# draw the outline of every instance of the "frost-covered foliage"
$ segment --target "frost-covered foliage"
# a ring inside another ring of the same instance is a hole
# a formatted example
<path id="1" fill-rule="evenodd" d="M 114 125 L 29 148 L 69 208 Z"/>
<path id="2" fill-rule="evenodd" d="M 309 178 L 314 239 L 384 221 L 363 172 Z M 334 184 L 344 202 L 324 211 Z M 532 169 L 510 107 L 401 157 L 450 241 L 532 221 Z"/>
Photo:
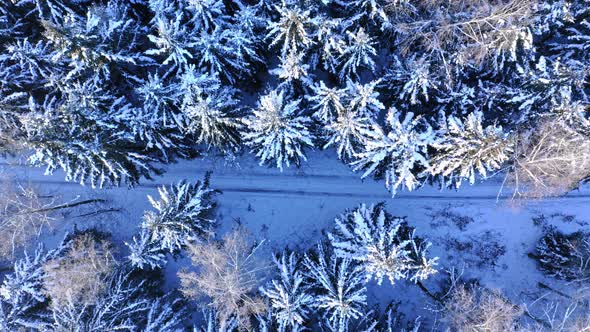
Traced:
<path id="1" fill-rule="evenodd" d="M 62 100 L 48 99 L 42 105 L 32 104 L 34 112 L 19 116 L 18 120 L 23 127 L 24 144 L 36 152 L 28 159 L 32 164 L 45 165 L 47 173 L 53 173 L 57 168 L 65 171 L 67 180 L 90 184 L 94 187 L 100 187 L 106 184 L 135 183 L 142 177 L 148 177 L 159 172 L 151 163 L 159 159 L 133 149 L 132 144 L 140 143 L 131 135 L 133 131 L 126 132 L 123 128 L 128 128 L 132 107 L 122 99 L 114 96 L 103 90 L 94 83 L 90 82 L 86 84 L 75 84 L 62 87 Z"/>
<path id="2" fill-rule="evenodd" d="M 193 184 L 183 181 L 169 187 L 159 187 L 158 191 L 160 196 L 157 200 L 148 195 L 148 199 L 155 211 L 146 211 L 142 224 L 142 228 L 147 229 L 150 235 L 150 242 L 157 244 L 161 250 L 171 252 L 178 251 L 189 239 L 206 239 L 213 235 L 213 229 L 216 220 L 211 219 L 211 212 L 214 207 L 213 195 L 219 192 L 209 187 L 209 174 L 204 179 Z M 149 244 L 141 245 L 143 241 L 140 237 L 139 247 L 142 253 L 150 253 Z"/>
<path id="3" fill-rule="evenodd" d="M 198 329 L 195 325 L 193 328 L 193 332 L 231 332 L 236 331 L 238 326 L 236 320 L 231 318 L 227 321 L 223 320 L 221 322 L 215 310 L 208 309 L 210 310 L 203 310 L 204 321 Z"/>
<path id="4" fill-rule="evenodd" d="M 370 134 L 373 121 L 371 115 L 365 114 L 371 110 L 380 110 L 383 106 L 377 99 L 379 93 L 372 93 L 373 83 L 365 85 L 356 85 L 349 82 L 347 89 L 340 89 L 333 87 L 327 87 L 323 81 L 311 87 L 314 93 L 312 96 L 308 97 L 311 107 L 315 111 L 313 117 L 319 120 L 324 127 L 321 135 L 326 139 L 325 148 L 333 145 L 337 148 L 338 157 L 343 160 L 350 160 L 358 152 L 364 141 Z M 357 93 L 349 93 L 354 89 Z"/>
<path id="5" fill-rule="evenodd" d="M 384 208 L 384 202 L 368 207 L 364 204 L 336 218 L 336 227 L 333 233 L 328 234 L 336 255 L 343 258 L 359 262 L 363 266 L 367 279 L 375 278 L 380 285 L 386 276 L 393 285 L 396 280 L 407 279 L 416 282 L 424 280 L 436 272 L 437 258 L 428 257 L 427 252 L 430 243 L 414 236 L 414 228 L 408 225 L 404 218 L 391 216 Z"/>
<path id="6" fill-rule="evenodd" d="M 107 79 L 127 65 L 139 65 L 150 60 L 141 54 L 139 43 L 140 35 L 145 33 L 145 29 L 135 20 L 129 17 L 130 11 L 123 1 L 110 1 L 106 5 L 89 7 L 85 16 L 71 15 L 66 15 L 59 23 L 47 21 L 42 21 L 45 37 L 53 48 L 52 61 L 59 59 L 69 62 L 69 77 L 80 75 L 84 71 L 89 70 L 101 75 Z"/>
<path id="7" fill-rule="evenodd" d="M 427 147 L 433 140 L 433 133 L 431 128 L 428 124 L 424 124 L 421 117 L 416 117 L 411 113 L 407 113 L 403 119 L 395 109 L 391 109 L 387 115 L 388 129 L 387 133 L 377 125 L 373 125 L 373 130 L 365 142 L 364 151 L 359 152 L 356 156 L 357 160 L 351 164 L 355 170 L 364 170 L 363 178 L 373 174 L 378 177 L 385 177 L 386 186 L 394 196 L 401 186 L 411 191 L 422 185 L 417 177 L 416 168 L 428 168 Z"/>
<path id="8" fill-rule="evenodd" d="M 306 269 L 306 275 L 310 283 L 310 288 L 314 293 L 314 306 L 320 313 L 331 331 L 346 332 L 350 322 L 362 316 L 363 308 L 366 304 L 366 289 L 364 285 L 364 278 L 362 269 L 349 258 L 339 258 L 330 252 L 326 252 L 326 248 L 320 244 L 315 251 L 306 254 L 303 263 Z"/>
<path id="9" fill-rule="evenodd" d="M 310 121 L 308 117 L 300 116 L 300 100 L 290 101 L 286 100 L 284 91 L 273 90 L 261 98 L 257 109 L 253 110 L 253 114 L 243 119 L 247 131 L 243 135 L 246 145 L 250 146 L 262 164 L 272 161 L 276 162 L 276 167 L 282 170 L 285 163 L 288 167 L 292 161 L 298 165 L 307 159 L 303 151 L 304 146 L 313 147 L 313 136 L 308 129 Z"/>
<path id="10" fill-rule="evenodd" d="M 314 300 L 313 296 L 309 293 L 308 286 L 301 268 L 299 259 L 295 253 L 284 253 L 280 256 L 274 259 L 279 272 L 278 279 L 274 279 L 268 287 L 262 289 L 262 293 L 269 299 L 273 314 L 279 324 L 278 329 L 279 332 L 296 330 L 302 327 L 310 315 L 312 304 Z"/>
<path id="11" fill-rule="evenodd" d="M 436 150 L 436 154 L 430 161 L 431 166 L 427 171 L 434 176 L 442 176 L 445 185 L 453 185 L 458 188 L 463 180 L 467 179 L 472 185 L 475 181 L 476 173 L 485 178 L 491 172 L 498 170 L 509 160 L 514 149 L 512 142 L 503 131 L 502 127 L 492 124 L 484 128 L 482 113 L 478 112 L 469 114 L 466 119 L 462 120 L 453 116 L 448 117 L 441 127 L 439 138 L 431 144 Z"/>

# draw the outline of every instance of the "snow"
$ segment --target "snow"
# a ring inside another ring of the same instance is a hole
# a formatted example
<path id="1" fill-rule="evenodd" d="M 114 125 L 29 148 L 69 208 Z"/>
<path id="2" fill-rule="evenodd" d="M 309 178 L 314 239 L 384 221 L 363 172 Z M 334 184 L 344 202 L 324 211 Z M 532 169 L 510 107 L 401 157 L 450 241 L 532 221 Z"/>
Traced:
<path id="1" fill-rule="evenodd" d="M 479 278 L 484 286 L 500 289 L 517 304 L 532 300 L 531 294 L 540 294 L 539 282 L 551 285 L 553 280 L 542 275 L 527 254 L 533 251 L 542 231 L 531 219 L 540 215 L 547 216 L 547 222 L 566 232 L 589 228 L 590 216 L 587 208 L 590 203 L 590 189 L 586 186 L 563 197 L 519 203 L 496 199 L 502 178 L 495 178 L 470 186 L 462 186 L 460 190 L 441 190 L 429 186 L 410 192 L 399 192 L 393 200 L 382 182 L 369 179 L 361 180 L 359 173 L 354 173 L 337 159 L 334 151 L 311 151 L 309 161 L 298 168 L 277 169 L 262 167 L 252 155 L 239 156 L 237 163 L 228 165 L 226 160 L 213 156 L 198 160 L 180 162 L 166 167 L 166 174 L 152 181 L 145 181 L 133 189 L 123 188 L 93 189 L 63 180 L 64 176 L 58 172 L 45 177 L 41 169 L 25 167 L 17 160 L 4 159 L 0 166 L 3 173 L 15 174 L 18 179 L 38 186 L 45 192 L 61 195 L 65 199 L 98 197 L 108 199 L 107 205 L 121 210 L 114 213 L 103 213 L 91 218 L 78 218 L 75 212 L 69 212 L 51 234 L 42 238 L 48 248 L 54 247 L 68 230 L 95 226 L 102 230 L 112 232 L 114 240 L 121 244 L 120 250 L 124 251 L 123 242 L 131 242 L 133 236 L 139 233 L 143 212 L 150 209 L 146 195 L 157 196 L 157 188 L 183 180 L 194 181 L 202 179 L 207 171 L 212 171 L 211 187 L 223 191 L 217 198 L 216 218 L 219 224 L 218 233 L 222 234 L 239 224 L 245 227 L 258 239 L 266 239 L 266 252 L 280 253 L 287 247 L 291 249 L 308 249 L 324 237 L 324 233 L 333 229 L 335 216 L 362 203 L 371 204 L 385 201 L 387 211 L 393 215 L 407 217 L 408 224 L 416 228 L 416 235 L 431 240 L 430 255 L 440 257 L 437 276 L 423 282 L 428 289 L 437 289 L 437 282 L 453 267 L 464 271 L 464 276 Z M 434 316 L 425 306 L 430 300 L 411 283 L 400 282 L 393 286 L 385 282 L 380 286 L 373 282 L 368 285 L 367 295 L 368 303 L 380 303 L 382 311 L 391 300 L 402 300 L 402 307 L 408 318 Z M 505 247 L 503 255 L 485 252 L 488 261 L 478 262 L 482 253 L 473 248 L 460 251 L 449 245 L 450 240 L 465 241 L 481 238 L 483 249 L 491 248 L 494 241 Z M 178 286 L 176 272 L 191 262 L 182 255 L 169 261 L 165 271 L 168 290 Z M 567 222 L 570 218 L 559 218 L 566 213 L 578 222 Z"/>

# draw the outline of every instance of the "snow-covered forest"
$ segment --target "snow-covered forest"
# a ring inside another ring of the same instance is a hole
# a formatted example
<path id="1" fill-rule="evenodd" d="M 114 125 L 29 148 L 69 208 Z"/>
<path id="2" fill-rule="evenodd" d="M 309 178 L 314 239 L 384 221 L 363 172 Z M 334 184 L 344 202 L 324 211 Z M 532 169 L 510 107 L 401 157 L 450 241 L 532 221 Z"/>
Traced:
<path id="1" fill-rule="evenodd" d="M 590 331 L 590 187 L 590 118 L 587 114 L 590 70 L 590 0 L 0 0 L 0 331 L 266 331 L 478 331 Z"/>

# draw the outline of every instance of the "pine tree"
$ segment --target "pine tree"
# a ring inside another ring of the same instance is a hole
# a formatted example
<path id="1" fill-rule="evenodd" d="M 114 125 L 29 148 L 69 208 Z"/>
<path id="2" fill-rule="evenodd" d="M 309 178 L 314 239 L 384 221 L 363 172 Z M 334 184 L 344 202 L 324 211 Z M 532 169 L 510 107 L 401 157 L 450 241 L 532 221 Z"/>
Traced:
<path id="1" fill-rule="evenodd" d="M 164 252 L 157 242 L 152 241 L 151 235 L 148 229 L 142 228 L 138 236 L 133 236 L 133 243 L 124 242 L 129 249 L 128 260 L 133 267 L 140 269 L 157 269 L 163 267 L 166 262 Z"/>
<path id="2" fill-rule="evenodd" d="M 194 45 L 196 51 L 199 56 L 199 65 L 208 69 L 210 74 L 223 77 L 233 84 L 241 74 L 249 74 L 248 63 L 244 60 L 248 54 L 257 54 L 252 48 L 252 41 L 240 39 L 244 36 L 234 33 L 231 29 L 225 29 L 217 26 L 212 32 L 202 32 Z M 231 44 L 233 42 L 238 44 Z"/>
<path id="3" fill-rule="evenodd" d="M 236 331 L 238 327 L 236 319 L 231 318 L 228 320 L 220 320 L 216 311 L 212 309 L 207 310 L 203 310 L 204 324 L 198 329 L 195 325 L 193 328 L 193 332 L 232 332 Z"/>
<path id="4" fill-rule="evenodd" d="M 349 321 L 360 318 L 363 312 L 363 308 L 366 304 L 366 290 L 362 270 L 350 260 L 338 258 L 329 252 L 320 244 L 315 252 L 305 255 L 303 264 L 306 269 L 306 275 L 310 283 L 315 296 L 314 301 L 314 306 L 318 309 L 321 314 L 323 319 L 327 320 L 334 331 L 343 332 L 348 331 Z"/>
<path id="5" fill-rule="evenodd" d="M 28 158 L 31 164 L 46 167 L 46 173 L 51 173 L 60 168 L 66 173 L 66 180 L 76 181 L 82 184 L 88 183 L 93 187 L 101 187 L 107 184 L 118 185 L 122 183 L 136 184 L 143 177 L 148 178 L 161 172 L 151 164 L 160 161 L 166 161 L 166 156 L 158 156 L 153 149 L 137 149 L 145 142 L 137 141 L 126 129 L 128 122 L 124 115 L 129 112 L 130 106 L 124 99 L 116 97 L 104 91 L 94 83 L 88 82 L 84 84 L 73 84 L 62 87 L 63 98 L 58 99 L 54 98 L 48 99 L 41 105 L 33 103 L 30 112 L 17 118 L 23 132 L 25 146 L 35 152 Z"/>
<path id="6" fill-rule="evenodd" d="M 373 118 L 377 117 L 380 112 L 386 108 L 379 99 L 380 94 L 376 90 L 376 86 L 380 84 L 380 80 L 376 80 L 365 84 L 358 83 L 348 80 L 346 86 L 346 92 L 350 98 L 349 107 L 355 110 L 356 113 L 362 116 L 373 117 Z"/>
<path id="7" fill-rule="evenodd" d="M 445 185 L 453 185 L 458 188 L 463 179 L 468 179 L 471 185 L 475 182 L 476 172 L 485 178 L 490 172 L 500 169 L 504 163 L 510 159 L 514 148 L 513 143 L 503 131 L 501 126 L 492 125 L 483 128 L 483 116 L 482 112 L 470 113 L 464 121 L 453 116 L 449 116 L 441 129 L 440 138 L 431 144 L 438 151 L 430 161 L 431 167 L 426 171 L 435 176 L 441 176 L 445 181 Z"/>
<path id="8" fill-rule="evenodd" d="M 91 70 L 106 80 L 113 76 L 112 70 L 120 70 L 127 67 L 124 65 L 137 65 L 146 63 L 150 60 L 140 54 L 139 38 L 146 30 L 130 17 L 128 8 L 120 1 L 112 1 L 103 6 L 88 7 L 85 17 L 76 15 L 67 15 L 59 23 L 55 22 L 43 21 L 44 35 L 56 52 L 52 59 L 62 59 L 69 62 L 71 69 L 67 76 L 71 77 L 86 70 Z"/>
<path id="9" fill-rule="evenodd" d="M 260 290 L 270 300 L 270 304 L 274 316 L 278 322 L 278 331 L 282 332 L 287 331 L 297 330 L 302 327 L 308 318 L 313 301 L 313 297 L 309 292 L 302 272 L 299 266 L 300 262 L 295 253 L 284 253 L 280 256 L 275 258 L 275 262 L 279 272 L 278 280 L 274 279 L 268 287 Z"/>
<path id="10" fill-rule="evenodd" d="M 283 80 L 280 86 L 285 85 L 289 87 L 295 82 L 300 82 L 307 86 L 311 84 L 310 78 L 309 80 L 308 75 L 309 66 L 303 62 L 304 53 L 297 53 L 296 49 L 292 48 L 286 55 L 281 57 L 281 62 L 278 68 L 270 71 L 270 73 L 276 75 Z"/>
<path id="11" fill-rule="evenodd" d="M 218 26 L 223 25 L 227 19 L 227 18 L 224 14 L 225 7 L 222 0 L 182 0 L 183 4 L 190 13 L 190 22 L 193 23 L 197 31 L 208 31 Z"/>
<path id="12" fill-rule="evenodd" d="M 343 53 L 346 46 L 345 40 L 340 31 L 342 28 L 342 19 L 327 17 L 322 15 L 318 15 L 314 19 L 317 30 L 315 34 L 314 47 L 314 52 L 312 53 L 310 62 L 311 68 L 315 69 L 318 64 L 321 63 L 323 69 L 335 75 L 337 74 L 337 69 L 339 62 L 339 56 Z"/>
<path id="13" fill-rule="evenodd" d="M 49 44 L 43 41 L 32 43 L 26 38 L 24 39 L 18 39 L 10 43 L 6 47 L 6 54 L 0 54 L 0 81 L 7 86 L 11 85 L 16 87 L 31 86 L 41 86 L 48 83 L 49 77 L 57 75 L 63 65 L 59 60 L 53 59 L 54 53 Z"/>
<path id="14" fill-rule="evenodd" d="M 437 77 L 431 73 L 430 67 L 431 63 L 426 57 L 421 57 L 415 60 L 415 55 L 402 61 L 398 57 L 394 57 L 394 67 L 388 71 L 385 80 L 389 86 L 393 89 L 395 93 L 399 95 L 399 99 L 408 102 L 412 105 L 420 104 L 422 101 L 427 102 L 431 99 L 432 90 L 436 90 L 440 84 Z"/>
<path id="15" fill-rule="evenodd" d="M 344 102 L 346 90 L 334 87 L 330 88 L 325 85 L 324 81 L 320 81 L 318 84 L 311 86 L 314 94 L 307 97 L 311 105 L 311 109 L 314 110 L 313 116 L 324 123 L 329 123 L 335 120 L 339 114 L 345 112 Z"/>
<path id="16" fill-rule="evenodd" d="M 296 51 L 305 51 L 312 43 L 312 35 L 311 30 L 313 22 L 310 16 L 310 11 L 304 11 L 297 7 L 289 8 L 284 1 L 281 6 L 274 6 L 279 16 L 279 22 L 268 22 L 267 39 L 273 38 L 269 46 L 274 46 L 282 42 L 281 55 L 285 57 L 292 48 Z"/>
<path id="17" fill-rule="evenodd" d="M 239 102 L 234 97 L 235 93 L 231 89 L 225 88 L 220 88 L 219 90 L 206 94 L 187 94 L 184 99 L 181 111 L 186 118 L 186 132 L 197 135 L 196 143 L 203 143 L 210 147 L 216 147 L 223 151 L 234 150 L 239 147 L 239 134 L 238 130 L 241 125 L 236 115 Z"/>
<path id="18" fill-rule="evenodd" d="M 146 211 L 142 225 L 142 228 L 149 230 L 151 242 L 156 243 L 162 251 L 174 252 L 180 249 L 190 239 L 205 239 L 213 235 L 214 219 L 210 219 L 209 215 L 214 207 L 213 195 L 220 192 L 209 187 L 209 175 L 206 175 L 203 181 L 198 181 L 193 184 L 183 181 L 169 187 L 160 187 L 158 190 L 160 197 L 158 201 L 148 195 L 148 199 L 155 211 Z"/>
<path id="19" fill-rule="evenodd" d="M 430 244 L 421 239 L 414 238 L 414 229 L 408 225 L 404 218 L 394 217 L 385 211 L 383 203 L 367 207 L 364 203 L 357 208 L 336 218 L 336 230 L 328 235 L 337 256 L 359 262 L 363 266 L 367 280 L 375 278 L 380 285 L 384 277 L 388 278 L 391 284 L 400 279 L 410 279 L 417 282 L 425 279 L 432 274 L 436 273 L 437 258 L 426 258 L 426 251 Z"/>
<path id="20" fill-rule="evenodd" d="M 427 148 L 433 139 L 432 131 L 429 125 L 422 122 L 420 117 L 416 117 L 411 113 L 407 113 L 401 121 L 401 115 L 394 109 L 390 109 L 387 118 L 389 130 L 387 134 L 377 125 L 373 125 L 373 131 L 365 142 L 365 149 L 355 156 L 359 159 L 351 163 L 354 170 L 365 170 L 362 176 L 364 178 L 371 174 L 385 177 L 386 186 L 394 196 L 401 185 L 411 191 L 421 185 L 414 170 L 418 167 L 425 168 L 429 166 L 427 156 Z"/>
<path id="21" fill-rule="evenodd" d="M 157 298 L 149 301 L 146 305 L 147 312 L 146 314 L 147 318 L 146 322 L 142 326 L 141 331 L 148 332 L 177 331 L 183 327 L 183 321 L 186 317 L 186 313 L 184 309 L 179 306 L 179 300 L 170 299 L 169 295 L 161 298 Z"/>
<path id="22" fill-rule="evenodd" d="M 399 3 L 407 2 L 407 0 L 392 0 L 388 1 L 370 0 L 353 0 L 345 2 L 346 8 L 351 12 L 347 24 L 347 25 L 354 26 L 363 25 L 369 23 L 381 23 L 382 25 L 380 28 L 388 27 L 388 17 L 385 11 L 383 4 L 394 6 Z"/>
<path id="23" fill-rule="evenodd" d="M 374 73 L 375 69 L 375 62 L 373 59 L 377 54 L 374 45 L 374 41 L 363 28 L 359 28 L 359 30 L 354 34 L 347 30 L 348 42 L 339 58 L 341 66 L 339 77 L 342 81 L 360 77 L 358 71 L 360 67 L 365 67 Z"/>
<path id="24" fill-rule="evenodd" d="M 328 139 L 323 148 L 335 145 L 339 159 L 346 161 L 351 160 L 359 153 L 365 140 L 369 138 L 371 133 L 371 127 L 374 123 L 368 118 L 360 115 L 353 109 L 344 107 L 338 115 L 336 119 L 330 122 L 323 128 L 324 134 Z"/>
<path id="25" fill-rule="evenodd" d="M 180 97 L 178 84 L 174 83 L 169 79 L 162 78 L 156 73 L 153 74 L 149 73 L 147 79 L 138 79 L 137 86 L 135 90 L 137 96 L 140 101 L 144 113 L 149 115 L 149 124 L 167 127 L 182 126 L 184 121 L 182 115 L 178 113 L 175 106 L 176 100 Z"/>
<path id="26" fill-rule="evenodd" d="M 170 67 L 167 72 L 166 76 L 175 70 L 185 71 L 184 70 L 193 58 L 195 44 L 196 32 L 191 29 L 182 22 L 182 13 L 177 13 L 173 19 L 168 19 L 165 17 L 156 17 L 155 24 L 156 34 L 150 34 L 147 36 L 156 48 L 149 49 L 144 53 L 148 55 L 162 57 L 160 64 Z"/>
<path id="27" fill-rule="evenodd" d="M 244 121 L 247 131 L 242 135 L 246 145 L 250 146 L 260 159 L 260 165 L 272 160 L 276 162 L 277 168 L 283 170 L 283 164 L 290 166 L 291 161 L 299 166 L 301 160 L 307 160 L 302 148 L 306 145 L 313 148 L 312 135 L 308 130 L 309 118 L 298 115 L 300 100 L 288 102 L 284 100 L 284 92 L 274 90 L 261 98 L 258 107 L 251 116 L 246 117 Z"/>
<path id="28" fill-rule="evenodd" d="M 98 331 L 131 330 L 138 329 L 140 325 L 140 321 L 149 309 L 149 302 L 145 297 L 140 296 L 142 289 L 143 283 L 134 283 L 131 279 L 129 273 L 123 272 L 118 272 L 113 274 L 105 288 L 105 292 L 92 303 L 82 304 L 70 301 L 58 306 L 51 306 L 51 321 L 50 330 L 61 331 Z"/>
<path id="29" fill-rule="evenodd" d="M 6 331 L 16 331 L 22 329 L 37 329 L 41 330 L 47 327 L 46 321 L 42 315 L 39 315 L 37 308 L 47 300 L 43 292 L 43 264 L 52 253 L 43 252 L 42 248 L 38 248 L 35 252 L 34 256 L 30 256 L 25 253 L 25 257 L 19 260 L 14 263 L 14 271 L 6 276 L 0 288 L 0 329 Z"/>

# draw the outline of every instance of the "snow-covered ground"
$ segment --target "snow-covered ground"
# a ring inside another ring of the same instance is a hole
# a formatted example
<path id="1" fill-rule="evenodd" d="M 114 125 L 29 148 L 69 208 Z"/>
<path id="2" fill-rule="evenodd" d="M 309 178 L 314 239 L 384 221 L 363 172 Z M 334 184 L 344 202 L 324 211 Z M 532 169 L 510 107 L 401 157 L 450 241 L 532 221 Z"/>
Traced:
<path id="1" fill-rule="evenodd" d="M 95 189 L 64 181 L 63 173 L 45 176 L 42 169 L 29 168 L 14 160 L 6 160 L 0 165 L 1 171 L 38 186 L 45 193 L 60 195 L 64 200 L 94 198 L 105 198 L 107 203 L 93 209 L 116 208 L 116 212 L 104 212 L 87 217 L 69 211 L 62 222 L 42 239 L 50 246 L 69 229 L 95 226 L 111 233 L 119 243 L 128 242 L 136 232 L 144 210 L 151 208 L 145 195 L 157 195 L 156 188 L 183 179 L 194 181 L 202 178 L 206 172 L 212 171 L 211 186 L 222 191 L 217 197 L 218 207 L 216 211 L 220 234 L 239 224 L 243 225 L 258 239 L 266 239 L 267 250 L 279 251 L 286 247 L 306 249 L 323 238 L 323 232 L 331 230 L 335 216 L 362 203 L 386 202 L 388 211 L 395 215 L 406 216 L 410 224 L 416 227 L 418 236 L 427 238 L 433 243 L 432 254 L 440 257 L 440 272 L 438 276 L 425 282 L 427 288 L 435 289 L 447 270 L 454 267 L 464 271 L 464 276 L 479 278 L 483 285 L 499 289 L 518 304 L 532 301 L 543 292 L 538 286 L 539 281 L 549 285 L 554 282 L 541 274 L 529 256 L 543 231 L 532 220 L 543 215 L 545 221 L 569 232 L 587 228 L 590 221 L 590 188 L 584 187 L 564 197 L 517 204 L 508 200 L 496 201 L 501 179 L 493 179 L 471 186 L 464 185 L 458 191 L 442 190 L 426 186 L 414 192 L 401 192 L 393 199 L 381 182 L 370 179 L 362 180 L 345 165 L 339 162 L 331 150 L 310 153 L 308 162 L 297 168 L 287 168 L 283 172 L 261 166 L 249 155 L 241 156 L 238 163 L 229 164 L 223 159 L 209 158 L 181 162 L 166 167 L 166 173 L 152 181 L 146 181 L 134 188 L 117 188 Z M 383 286 L 371 285 L 369 292 L 371 302 L 384 305 L 394 300 L 404 302 L 403 307 L 409 318 L 419 316 L 434 318 L 434 314 L 426 309 L 429 300 L 415 285 L 400 283 L 392 287 L 384 281 Z M 167 287 L 176 287 L 176 271 L 188 261 L 182 257 L 167 264 Z M 121 245 L 120 250 L 124 253 L 125 247 Z"/>

